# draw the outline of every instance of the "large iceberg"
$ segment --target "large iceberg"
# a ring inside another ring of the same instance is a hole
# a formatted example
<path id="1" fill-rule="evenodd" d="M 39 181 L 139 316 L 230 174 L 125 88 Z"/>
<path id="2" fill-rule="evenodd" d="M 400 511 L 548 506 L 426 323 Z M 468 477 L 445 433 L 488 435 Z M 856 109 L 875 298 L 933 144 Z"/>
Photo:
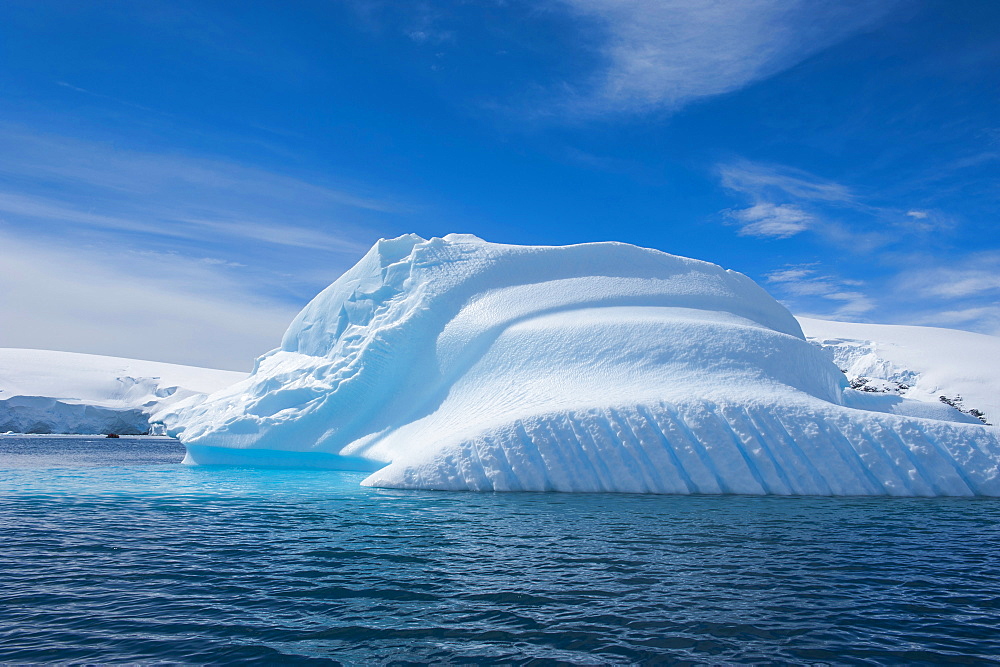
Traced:
<path id="1" fill-rule="evenodd" d="M 827 352 L 806 342 L 796 318 L 748 277 L 712 264 L 617 242 L 545 247 L 492 244 L 466 234 L 426 239 L 410 235 L 380 242 L 353 268 L 315 298 L 292 322 L 279 348 L 259 358 L 251 377 L 196 403 L 175 405 L 162 415 L 187 446 L 187 462 L 324 466 L 371 471 L 364 485 L 428 489 L 862 495 L 1000 495 L 1000 441 L 996 430 L 949 406 L 853 391 Z"/>

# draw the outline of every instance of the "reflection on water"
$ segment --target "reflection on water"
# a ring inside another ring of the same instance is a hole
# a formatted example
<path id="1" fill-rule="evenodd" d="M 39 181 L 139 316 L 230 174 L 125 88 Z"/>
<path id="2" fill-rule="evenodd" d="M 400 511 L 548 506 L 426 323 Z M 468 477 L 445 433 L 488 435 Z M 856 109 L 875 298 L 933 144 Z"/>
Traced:
<path id="1" fill-rule="evenodd" d="M 516 662 L 538 659 L 582 663 L 683 661 L 986 662 L 1000 655 L 1000 504 L 997 500 L 504 494 L 381 491 L 358 486 L 365 474 L 328 471 L 185 467 L 182 446 L 168 439 L 0 438 L 0 661 L 179 661 L 280 660 Z"/>

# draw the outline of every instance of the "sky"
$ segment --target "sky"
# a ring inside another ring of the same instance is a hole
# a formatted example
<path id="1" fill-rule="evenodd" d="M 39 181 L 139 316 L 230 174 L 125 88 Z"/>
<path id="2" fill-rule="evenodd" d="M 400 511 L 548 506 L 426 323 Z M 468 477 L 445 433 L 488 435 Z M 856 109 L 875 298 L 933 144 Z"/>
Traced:
<path id="1" fill-rule="evenodd" d="M 1000 334 L 1000 2 L 963 0 L 505 0 L 414 2 L 311 0 L 284 2 L 5 0 L 0 12 L 0 346 L 56 349 L 243 370 L 274 346 L 296 312 L 383 237 L 471 233 L 495 242 L 558 245 L 613 239 L 717 263 L 749 275 L 797 315 L 854 321 L 941 326 Z"/>

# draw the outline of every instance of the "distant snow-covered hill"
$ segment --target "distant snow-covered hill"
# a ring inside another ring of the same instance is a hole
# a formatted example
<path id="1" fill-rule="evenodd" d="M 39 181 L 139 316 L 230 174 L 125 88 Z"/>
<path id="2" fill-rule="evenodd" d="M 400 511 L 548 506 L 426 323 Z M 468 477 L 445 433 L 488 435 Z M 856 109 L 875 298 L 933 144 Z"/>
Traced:
<path id="1" fill-rule="evenodd" d="M 148 432 L 151 413 L 181 400 L 213 392 L 245 378 L 244 373 L 121 358 L 68 352 L 11 348 L 0 348 L 0 432 L 45 433 L 99 433 L 140 434 Z"/>
<path id="2" fill-rule="evenodd" d="M 943 406 L 942 395 L 968 413 L 982 413 L 986 420 L 994 424 L 1000 423 L 1000 337 L 937 327 L 865 324 L 798 318 L 804 333 L 809 341 L 826 349 L 840 369 L 861 388 L 873 393 L 879 390 L 889 393 L 900 393 L 907 398 Z"/>

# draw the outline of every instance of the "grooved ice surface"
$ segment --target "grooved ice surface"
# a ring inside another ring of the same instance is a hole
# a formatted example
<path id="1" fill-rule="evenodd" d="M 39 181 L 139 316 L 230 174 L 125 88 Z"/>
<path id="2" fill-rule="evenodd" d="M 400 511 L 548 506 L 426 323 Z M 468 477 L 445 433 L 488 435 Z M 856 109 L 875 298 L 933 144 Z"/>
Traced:
<path id="1" fill-rule="evenodd" d="M 997 432 L 950 408 L 934 409 L 899 396 L 859 400 L 826 352 L 806 342 L 793 316 L 746 276 L 706 263 L 615 242 L 552 247 L 499 245 L 461 234 L 427 240 L 411 235 L 380 242 L 353 268 L 313 300 L 292 322 L 279 348 L 261 357 L 251 377 L 196 404 L 179 403 L 160 414 L 188 446 L 187 462 L 330 466 L 373 471 L 364 484 L 389 487 L 441 489 L 791 494 L 1000 495 L 1000 444 Z"/>

